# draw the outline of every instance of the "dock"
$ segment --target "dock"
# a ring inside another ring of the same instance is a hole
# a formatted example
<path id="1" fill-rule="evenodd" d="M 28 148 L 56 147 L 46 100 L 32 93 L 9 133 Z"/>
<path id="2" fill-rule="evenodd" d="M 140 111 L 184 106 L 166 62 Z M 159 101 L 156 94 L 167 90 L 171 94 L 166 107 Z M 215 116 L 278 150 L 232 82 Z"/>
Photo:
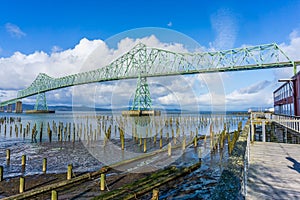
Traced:
<path id="1" fill-rule="evenodd" d="M 246 199 L 250 200 L 263 199 L 276 199 L 280 200 L 285 199 L 300 199 L 300 145 L 298 144 L 275 143 L 271 142 L 255 142 L 250 145 L 250 164 L 248 172 L 248 176 L 247 193 Z"/>

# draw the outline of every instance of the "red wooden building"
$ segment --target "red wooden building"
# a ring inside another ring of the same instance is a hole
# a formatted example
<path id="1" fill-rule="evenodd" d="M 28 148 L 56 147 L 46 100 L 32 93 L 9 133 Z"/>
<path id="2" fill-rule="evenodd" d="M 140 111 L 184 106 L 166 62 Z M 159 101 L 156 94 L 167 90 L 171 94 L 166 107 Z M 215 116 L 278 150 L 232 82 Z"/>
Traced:
<path id="1" fill-rule="evenodd" d="M 280 80 L 285 82 L 285 83 L 273 92 L 274 102 L 274 110 L 275 114 L 293 116 L 300 116 L 300 72 L 297 73 L 297 74 L 290 79 L 282 80 Z"/>

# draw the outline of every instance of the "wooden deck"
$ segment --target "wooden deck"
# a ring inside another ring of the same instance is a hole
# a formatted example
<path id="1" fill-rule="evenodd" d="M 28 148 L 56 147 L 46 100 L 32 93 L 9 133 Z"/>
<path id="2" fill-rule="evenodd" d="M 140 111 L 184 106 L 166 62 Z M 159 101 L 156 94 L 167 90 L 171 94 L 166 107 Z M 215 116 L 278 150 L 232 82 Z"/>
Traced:
<path id="1" fill-rule="evenodd" d="M 254 142 L 250 147 L 250 163 L 248 177 L 247 191 L 247 195 L 246 199 L 253 200 L 260 199 L 278 199 L 282 200 L 289 199 L 300 199 L 300 144 L 268 143 L 258 142 Z"/>

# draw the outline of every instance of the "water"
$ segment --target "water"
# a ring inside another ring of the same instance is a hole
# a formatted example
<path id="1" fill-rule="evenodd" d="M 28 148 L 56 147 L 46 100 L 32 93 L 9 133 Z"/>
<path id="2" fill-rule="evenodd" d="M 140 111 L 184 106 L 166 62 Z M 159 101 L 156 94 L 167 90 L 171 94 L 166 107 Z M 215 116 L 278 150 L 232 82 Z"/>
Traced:
<path id="1" fill-rule="evenodd" d="M 0 119 L 8 118 L 12 117 L 15 121 L 11 122 L 7 120 L 1 123 L 0 132 L 0 163 L 4 168 L 4 178 L 13 177 L 23 175 L 42 174 L 42 159 L 47 157 L 47 173 L 65 173 L 67 169 L 67 164 L 72 164 L 74 172 L 81 172 L 94 171 L 99 169 L 105 165 L 109 165 L 134 157 L 139 156 L 144 154 L 144 138 L 146 138 L 147 152 L 155 151 L 159 149 L 160 138 L 162 138 L 162 148 L 166 148 L 169 143 L 173 145 L 181 145 L 185 137 L 186 143 L 191 142 L 195 135 L 210 135 L 210 128 L 217 134 L 221 132 L 224 128 L 224 123 L 226 123 L 226 130 L 230 132 L 236 130 L 239 122 L 246 123 L 246 118 L 242 116 L 228 115 L 192 114 L 188 113 L 184 114 L 170 114 L 162 116 L 137 118 L 127 117 L 122 117 L 121 114 L 112 114 L 108 112 L 95 113 L 83 112 L 71 113 L 73 112 L 58 112 L 54 114 L 15 114 L 1 113 Z M 215 183 L 220 175 L 223 168 L 221 159 L 229 156 L 225 152 L 221 152 L 214 157 L 211 157 L 209 145 L 210 141 L 209 136 L 204 147 L 204 141 L 199 142 L 198 148 L 188 148 L 184 151 L 180 149 L 172 152 L 172 156 L 164 158 L 158 156 L 139 164 L 140 168 L 151 165 L 155 169 L 162 168 L 170 164 L 175 164 L 180 167 L 188 166 L 199 161 L 199 150 L 204 161 L 202 167 L 197 170 L 188 176 L 185 181 L 178 185 L 161 193 L 164 197 L 175 198 L 183 194 L 183 191 L 188 191 L 192 194 L 202 192 L 204 197 L 210 193 L 210 184 Z M 123 130 L 125 135 L 125 148 L 121 151 L 120 130 Z M 27 157 L 26 169 L 24 170 L 21 165 L 21 158 L 24 153 Z M 11 153 L 10 163 L 6 162 L 6 149 L 10 149 Z M 48 123 L 52 133 L 51 143 L 48 133 Z M 136 170 L 136 166 L 131 168 L 122 170 L 132 171 Z M 184 192 L 186 198 L 193 198 L 193 197 Z M 155 134 L 158 142 L 154 144 L 154 138 Z M 135 138 L 143 137 L 143 140 L 135 139 Z M 34 126 L 36 126 L 36 131 L 33 133 Z M 42 136 L 40 131 L 42 126 Z M 207 186 L 207 190 L 202 188 Z M 110 137 L 109 141 L 106 137 Z"/>

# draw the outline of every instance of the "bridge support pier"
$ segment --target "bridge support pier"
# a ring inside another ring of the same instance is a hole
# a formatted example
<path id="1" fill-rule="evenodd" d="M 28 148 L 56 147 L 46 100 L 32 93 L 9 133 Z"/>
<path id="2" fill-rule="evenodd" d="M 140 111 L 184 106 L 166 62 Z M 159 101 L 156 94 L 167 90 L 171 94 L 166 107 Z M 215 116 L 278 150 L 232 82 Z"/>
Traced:
<path id="1" fill-rule="evenodd" d="M 22 102 L 21 101 L 17 101 L 16 104 L 16 113 L 22 113 L 23 111 L 22 106 Z"/>
<path id="2" fill-rule="evenodd" d="M 48 111 L 48 108 L 46 98 L 45 92 L 37 94 L 36 104 L 35 105 L 34 110 L 41 110 Z"/>
<path id="3" fill-rule="evenodd" d="M 0 112 L 4 112 L 4 106 L 0 106 Z"/>
<path id="4" fill-rule="evenodd" d="M 12 104 L 8 104 L 7 107 L 7 113 L 11 113 L 12 111 Z"/>
<path id="5" fill-rule="evenodd" d="M 133 102 L 132 109 L 130 109 L 134 111 L 139 110 L 137 111 L 144 110 L 151 110 L 152 106 L 152 99 L 151 99 L 149 87 L 147 81 L 147 77 L 142 77 L 140 75 L 137 81 L 137 85 L 135 93 L 134 101 Z"/>

